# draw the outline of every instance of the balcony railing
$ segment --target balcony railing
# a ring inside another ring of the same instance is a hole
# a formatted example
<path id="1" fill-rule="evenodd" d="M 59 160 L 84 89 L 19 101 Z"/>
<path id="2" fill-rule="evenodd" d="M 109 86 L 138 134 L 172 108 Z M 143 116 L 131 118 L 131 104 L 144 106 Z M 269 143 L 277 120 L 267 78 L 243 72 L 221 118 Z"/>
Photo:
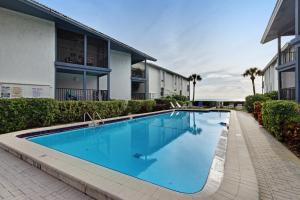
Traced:
<path id="1" fill-rule="evenodd" d="M 77 101 L 81 100 L 100 101 L 108 100 L 108 92 L 107 90 L 103 90 L 85 89 L 87 90 L 81 89 L 62 88 L 56 88 L 56 92 L 55 96 L 57 100 L 64 101 L 72 100 Z"/>
<path id="2" fill-rule="evenodd" d="M 284 88 L 280 90 L 280 98 L 284 100 L 295 100 L 295 88 Z"/>
<path id="3" fill-rule="evenodd" d="M 145 100 L 146 98 L 146 93 L 132 93 L 132 99 L 135 100 Z"/>
<path id="4" fill-rule="evenodd" d="M 291 62 L 295 61 L 296 54 L 294 53 L 296 52 L 291 51 L 289 52 L 284 52 L 282 55 L 282 64 L 290 63 Z"/>

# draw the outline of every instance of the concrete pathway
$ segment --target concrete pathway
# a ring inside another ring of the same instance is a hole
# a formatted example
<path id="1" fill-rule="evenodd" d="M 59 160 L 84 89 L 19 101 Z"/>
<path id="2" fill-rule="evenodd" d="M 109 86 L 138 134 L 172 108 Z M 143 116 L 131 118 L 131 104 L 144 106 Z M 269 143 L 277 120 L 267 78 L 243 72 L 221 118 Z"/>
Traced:
<path id="1" fill-rule="evenodd" d="M 243 112 L 237 112 L 237 114 L 244 137 L 246 141 L 255 170 L 259 186 L 260 199 L 289 200 L 291 199 L 300 200 L 300 160 L 283 145 L 279 142 L 263 128 L 258 125 L 251 115 Z"/>
<path id="2" fill-rule="evenodd" d="M 73 200 L 92 200 L 82 193 L 76 190 L 62 182 L 50 176 L 38 169 L 32 166 L 10 154 L 1 149 L 0 150 L 0 200 L 4 199 L 7 200 L 64 200 L 68 199 Z"/>

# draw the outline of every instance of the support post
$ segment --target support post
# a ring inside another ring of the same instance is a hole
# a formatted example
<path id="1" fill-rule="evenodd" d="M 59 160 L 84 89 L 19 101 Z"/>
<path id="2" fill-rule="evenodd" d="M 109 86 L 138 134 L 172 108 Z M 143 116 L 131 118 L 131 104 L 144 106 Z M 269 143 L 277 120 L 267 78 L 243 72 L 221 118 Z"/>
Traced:
<path id="1" fill-rule="evenodd" d="M 296 93 L 295 97 L 296 102 L 300 103 L 300 59 L 300 48 L 298 44 L 297 46 L 295 46 L 296 59 L 295 74 L 295 89 L 296 89 L 295 93 Z M 295 0 L 295 35 L 297 39 L 300 35 L 300 18 L 299 20 L 300 14 L 300 0 Z"/>
<path id="2" fill-rule="evenodd" d="M 84 66 L 87 66 L 87 36 L 85 33 L 84 38 Z"/>
<path id="3" fill-rule="evenodd" d="M 83 86 L 84 96 L 84 100 L 87 100 L 87 90 L 86 92 L 87 86 L 87 75 L 85 70 L 83 73 Z"/>
<path id="4" fill-rule="evenodd" d="M 147 66 L 147 62 L 146 57 L 144 61 L 145 71 L 145 80 L 146 78 L 145 85 L 145 99 L 148 99 L 150 97 L 149 92 L 149 79 Z"/>
<path id="5" fill-rule="evenodd" d="M 84 71 L 83 74 L 83 86 L 84 100 L 87 100 L 87 82 L 86 71 Z M 84 66 L 88 65 L 87 64 L 87 36 L 85 33 L 84 38 Z"/>
<path id="6" fill-rule="evenodd" d="M 111 95 L 111 91 L 110 78 L 110 71 L 107 75 L 107 100 L 110 100 L 111 96 L 109 95 Z M 108 40 L 108 46 L 107 44 L 108 48 L 108 59 L 107 61 L 108 69 L 111 69 L 111 42 L 112 41 Z"/>
<path id="7" fill-rule="evenodd" d="M 278 55 L 277 63 L 278 61 L 278 66 L 282 65 L 281 64 L 281 36 L 278 36 L 278 52 L 277 57 Z M 278 69 L 278 99 L 281 99 L 281 87 L 282 89 L 281 84 L 281 73 Z"/>

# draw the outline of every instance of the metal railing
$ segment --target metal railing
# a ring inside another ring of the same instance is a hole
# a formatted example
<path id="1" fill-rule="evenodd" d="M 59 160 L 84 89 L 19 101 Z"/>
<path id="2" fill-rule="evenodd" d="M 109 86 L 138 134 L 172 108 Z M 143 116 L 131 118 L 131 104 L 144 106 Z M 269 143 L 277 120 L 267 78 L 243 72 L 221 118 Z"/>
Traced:
<path id="1" fill-rule="evenodd" d="M 287 100 L 295 100 L 295 88 L 282 88 L 280 91 L 280 99 Z"/>
<path id="2" fill-rule="evenodd" d="M 85 112 L 83 118 L 84 118 L 84 122 L 88 121 L 87 120 L 87 116 L 88 118 L 92 123 L 91 124 L 91 125 L 95 126 L 98 124 L 94 121 L 96 121 L 96 117 L 98 117 L 98 118 L 103 125 L 104 123 L 104 122 L 99 113 L 98 112 L 94 112 L 92 116 L 91 116 L 89 112 Z"/>
<path id="3" fill-rule="evenodd" d="M 81 100 L 101 101 L 108 100 L 108 92 L 107 90 L 103 90 L 85 89 L 87 90 L 81 89 L 63 88 L 56 88 L 55 96 L 57 100 L 63 101 L 74 100 L 76 101 Z"/>
<path id="4" fill-rule="evenodd" d="M 296 55 L 297 54 L 293 51 L 288 51 L 290 52 L 283 52 L 282 55 L 282 64 L 291 63 L 289 62 L 295 61 Z"/>
<path id="5" fill-rule="evenodd" d="M 146 93 L 132 93 L 132 99 L 135 100 L 145 100 L 146 98 Z"/>

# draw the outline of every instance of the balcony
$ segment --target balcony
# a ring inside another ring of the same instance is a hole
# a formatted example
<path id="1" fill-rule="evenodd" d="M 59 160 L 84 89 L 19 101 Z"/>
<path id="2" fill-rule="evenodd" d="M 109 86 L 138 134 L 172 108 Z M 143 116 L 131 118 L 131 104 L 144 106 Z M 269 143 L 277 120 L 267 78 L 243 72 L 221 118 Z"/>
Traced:
<path id="1" fill-rule="evenodd" d="M 101 101 L 108 100 L 108 92 L 107 90 L 103 90 L 85 89 L 87 90 L 81 89 L 63 88 L 56 88 L 55 95 L 56 100 L 63 101 L 71 101 L 69 100 L 78 101 L 82 100 L 97 101 Z"/>
<path id="2" fill-rule="evenodd" d="M 280 91 L 280 98 L 284 100 L 295 100 L 295 87 L 291 88 L 282 88 Z"/>

